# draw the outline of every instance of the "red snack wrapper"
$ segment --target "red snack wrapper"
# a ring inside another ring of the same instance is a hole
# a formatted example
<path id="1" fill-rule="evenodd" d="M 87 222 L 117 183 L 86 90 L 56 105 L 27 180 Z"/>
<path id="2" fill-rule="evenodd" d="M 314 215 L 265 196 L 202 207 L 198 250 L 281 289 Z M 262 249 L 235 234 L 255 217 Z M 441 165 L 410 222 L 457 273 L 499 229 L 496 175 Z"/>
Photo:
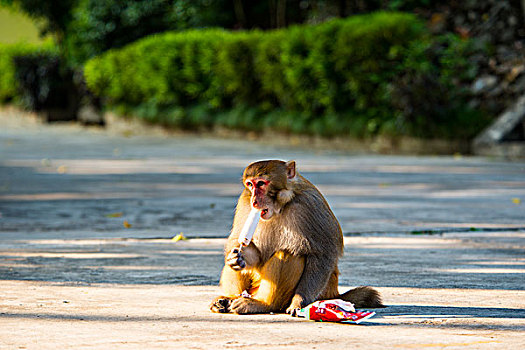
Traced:
<path id="1" fill-rule="evenodd" d="M 373 316 L 377 313 L 369 311 L 356 311 L 352 303 L 338 299 L 334 299 L 332 300 L 323 300 L 317 301 L 300 310 L 297 315 L 300 317 L 304 317 L 309 320 L 335 322 L 353 323 L 357 324 Z"/>

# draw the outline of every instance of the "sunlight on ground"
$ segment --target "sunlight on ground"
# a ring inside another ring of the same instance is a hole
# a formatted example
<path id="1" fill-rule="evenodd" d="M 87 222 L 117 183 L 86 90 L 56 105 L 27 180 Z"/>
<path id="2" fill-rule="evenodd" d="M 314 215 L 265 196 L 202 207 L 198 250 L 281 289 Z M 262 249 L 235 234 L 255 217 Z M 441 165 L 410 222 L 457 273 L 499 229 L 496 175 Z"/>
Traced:
<path id="1" fill-rule="evenodd" d="M 366 236 L 344 237 L 344 244 L 358 249 L 358 247 L 370 247 L 384 249 L 400 248 L 407 249 L 453 249 L 462 240 L 456 239 L 445 239 L 438 237 L 427 236 L 417 237 L 409 235 L 404 235 L 397 237 L 387 237 L 389 236 L 382 237 L 378 236 L 376 237 Z"/>
<path id="2" fill-rule="evenodd" d="M 46 193 L 30 194 L 8 195 L 0 195 L 0 200 L 11 201 L 43 201 L 66 200 L 96 199 L 129 198 L 133 198 L 137 195 L 133 193 L 118 192 L 108 193 L 64 193 L 60 192 L 58 193 Z"/>
<path id="3" fill-rule="evenodd" d="M 104 175 L 127 174 L 138 174 L 149 173 L 153 174 L 166 173 L 191 174 L 208 174 L 214 171 L 213 167 L 205 166 L 189 165 L 185 162 L 163 159 L 126 160 L 118 159 L 55 159 L 53 160 L 44 159 L 40 160 L 12 160 L 4 162 L 2 165 L 9 167 L 28 167 L 33 168 L 39 173 L 64 173 L 75 175 Z"/>
<path id="4" fill-rule="evenodd" d="M 461 228 L 471 229 L 472 228 L 481 229 L 483 228 L 488 229 L 495 228 L 493 229 L 510 228 L 520 228 L 524 226 L 521 224 L 513 224 L 497 223 L 477 221 L 475 222 L 420 222 L 414 222 L 404 221 L 403 223 L 407 225 L 413 224 L 418 226 L 422 228 L 427 228 L 432 229 L 437 227 L 441 227 L 450 228 L 451 230 Z"/>
<path id="5" fill-rule="evenodd" d="M 510 274 L 508 273 L 517 274 L 521 274 L 525 273 L 525 269 L 505 268 L 454 268 L 452 269 L 430 269 L 433 271 L 438 272 L 461 273 L 469 274 L 472 273 L 495 274 Z"/>
<path id="6" fill-rule="evenodd" d="M 355 172 L 356 171 L 380 173 L 398 173 L 421 174 L 493 174 L 495 170 L 477 166 L 457 166 L 427 165 L 423 166 L 415 165 L 370 165 L 363 161 L 363 164 L 350 164 L 346 163 L 334 164 L 314 164 L 306 162 L 303 162 L 298 165 L 300 171 L 313 172 L 320 172 L 324 173 L 328 172 L 349 171 Z"/>
<path id="7" fill-rule="evenodd" d="M 474 346 L 484 344 L 493 344 L 502 343 L 501 341 L 491 340 L 485 341 L 464 342 L 460 343 L 437 343 L 415 344 L 402 344 L 394 345 L 394 347 L 399 348 L 412 348 L 416 349 L 427 348 L 438 348 L 453 347 L 457 347 L 461 348 L 469 346 Z"/>
<path id="8" fill-rule="evenodd" d="M 181 268 L 182 267 L 172 266 L 163 266 L 143 265 L 145 266 L 139 265 L 115 265 L 111 266 L 109 265 L 105 265 L 103 266 L 84 266 L 84 268 L 92 269 L 115 270 L 170 270 L 180 270 Z"/>
<path id="9" fill-rule="evenodd" d="M 122 190 L 117 192 L 107 191 L 103 188 L 99 188 L 99 192 L 82 193 L 66 192 L 38 193 L 28 194 L 20 194 L 0 195 L 0 200 L 11 201 L 43 201 L 101 199 L 125 199 L 136 198 L 139 192 L 141 198 L 149 198 L 168 197 L 176 195 L 173 191 L 180 195 L 180 192 L 190 192 L 194 198 L 200 195 L 209 196 L 238 196 L 242 190 L 241 184 L 208 183 L 204 184 L 180 183 L 149 183 L 131 182 L 114 185 L 113 188 L 117 188 Z"/>
<path id="10" fill-rule="evenodd" d="M 57 253 L 49 252 L 22 252 L 24 251 L 16 252 L 6 251 L 1 253 L 2 256 L 25 257 L 54 258 L 81 259 L 131 259 L 143 257 L 143 255 L 136 254 L 118 253 L 89 252 L 55 252 Z"/>
<path id="11" fill-rule="evenodd" d="M 448 166 L 427 166 L 405 165 L 386 165 L 382 166 L 378 166 L 374 167 L 374 171 L 378 172 L 387 173 L 409 173 L 432 174 L 436 173 L 441 174 L 489 174 L 494 173 L 494 169 L 488 169 L 481 167 Z"/>
<path id="12" fill-rule="evenodd" d="M 465 262 L 465 264 L 480 265 L 506 265 L 517 266 L 521 266 L 525 267 L 525 258 L 523 259 L 516 259 L 518 258 L 508 261 L 479 261 Z"/>

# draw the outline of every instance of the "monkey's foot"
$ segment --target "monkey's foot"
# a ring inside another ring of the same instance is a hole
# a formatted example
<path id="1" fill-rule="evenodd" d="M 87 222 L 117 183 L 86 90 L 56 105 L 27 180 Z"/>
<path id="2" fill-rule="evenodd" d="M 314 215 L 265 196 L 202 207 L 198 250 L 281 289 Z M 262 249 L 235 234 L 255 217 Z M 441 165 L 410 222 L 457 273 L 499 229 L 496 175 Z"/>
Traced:
<path id="1" fill-rule="evenodd" d="M 308 305 L 310 303 L 309 302 L 299 295 L 296 294 L 293 298 L 291 303 L 289 307 L 286 309 L 286 313 L 291 315 L 292 317 L 296 317 L 300 309 Z"/>
<path id="2" fill-rule="evenodd" d="M 231 298 L 223 296 L 220 296 L 213 300 L 213 301 L 210 306 L 210 310 L 213 312 L 218 313 L 226 313 L 230 312 L 230 307 L 232 300 Z"/>
<path id="3" fill-rule="evenodd" d="M 293 308 L 289 307 L 288 309 L 287 307 L 286 313 L 291 315 L 293 317 L 297 317 L 301 308 Z"/>
<path id="4" fill-rule="evenodd" d="M 237 314 L 249 314 L 262 313 L 266 313 L 271 311 L 266 304 L 251 298 L 241 297 L 231 301 L 230 310 Z"/>

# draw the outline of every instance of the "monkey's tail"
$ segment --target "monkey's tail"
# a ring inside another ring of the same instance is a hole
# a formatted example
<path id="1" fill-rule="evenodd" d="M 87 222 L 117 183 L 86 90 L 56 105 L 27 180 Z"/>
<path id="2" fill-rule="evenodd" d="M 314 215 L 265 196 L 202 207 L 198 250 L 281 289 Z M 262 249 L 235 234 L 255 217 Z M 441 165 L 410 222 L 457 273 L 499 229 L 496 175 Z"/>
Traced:
<path id="1" fill-rule="evenodd" d="M 340 295 L 339 298 L 343 300 L 352 302 L 356 308 L 383 308 L 385 307 L 382 302 L 380 294 L 378 291 L 368 286 L 361 286 L 350 290 Z"/>

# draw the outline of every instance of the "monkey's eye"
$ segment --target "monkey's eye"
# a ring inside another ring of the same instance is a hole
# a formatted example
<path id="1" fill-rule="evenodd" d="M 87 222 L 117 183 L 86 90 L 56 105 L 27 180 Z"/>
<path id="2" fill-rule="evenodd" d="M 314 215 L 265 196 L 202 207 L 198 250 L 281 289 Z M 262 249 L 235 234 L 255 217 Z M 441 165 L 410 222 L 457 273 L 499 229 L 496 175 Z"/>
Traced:
<path id="1" fill-rule="evenodd" d="M 249 188 L 252 188 L 253 186 L 252 182 L 248 182 L 250 181 L 246 182 L 246 186 Z"/>
<path id="2" fill-rule="evenodd" d="M 261 181 L 258 181 L 256 185 L 258 188 L 263 187 L 266 183 L 264 181 L 260 180 Z"/>

